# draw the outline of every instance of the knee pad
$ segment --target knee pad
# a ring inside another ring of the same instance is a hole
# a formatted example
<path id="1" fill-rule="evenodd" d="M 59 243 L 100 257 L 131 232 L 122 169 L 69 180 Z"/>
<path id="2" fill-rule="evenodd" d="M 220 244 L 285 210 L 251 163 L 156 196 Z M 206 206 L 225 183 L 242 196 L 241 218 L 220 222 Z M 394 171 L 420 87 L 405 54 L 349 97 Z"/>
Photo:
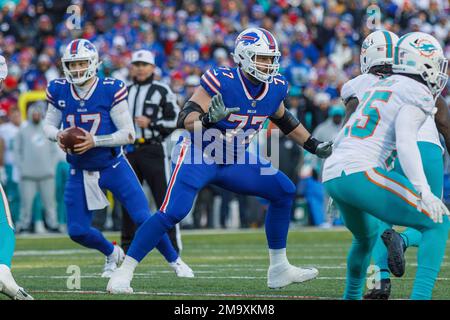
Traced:
<path id="1" fill-rule="evenodd" d="M 293 201 L 296 194 L 296 187 L 292 182 L 290 179 L 283 175 L 277 178 L 278 182 L 278 188 L 274 194 L 274 198 L 270 201 L 273 203 L 285 203 L 289 201 Z"/>
<path id="2" fill-rule="evenodd" d="M 78 242 L 84 238 L 88 232 L 88 230 L 84 227 L 79 224 L 75 223 L 68 226 L 68 232 L 69 236 L 73 241 Z"/>

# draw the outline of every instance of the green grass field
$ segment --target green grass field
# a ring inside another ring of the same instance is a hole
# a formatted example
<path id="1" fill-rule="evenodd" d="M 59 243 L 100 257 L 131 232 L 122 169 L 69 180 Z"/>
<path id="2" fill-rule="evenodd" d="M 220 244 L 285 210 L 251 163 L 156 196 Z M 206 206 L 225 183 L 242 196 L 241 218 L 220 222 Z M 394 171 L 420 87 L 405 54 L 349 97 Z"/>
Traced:
<path id="1" fill-rule="evenodd" d="M 183 233 L 184 248 L 182 257 L 194 270 L 196 277 L 192 279 L 177 278 L 158 252 L 152 252 L 137 269 L 133 284 L 135 295 L 108 295 L 105 291 L 107 280 L 99 277 L 105 260 L 99 252 L 82 248 L 66 237 L 30 237 L 17 239 L 16 252 L 13 262 L 13 272 L 18 283 L 25 288 L 37 299 L 201 299 L 338 299 L 342 296 L 345 280 L 346 256 L 350 241 L 350 233 L 344 230 L 318 230 L 308 229 L 292 229 L 289 234 L 288 247 L 288 255 L 290 262 L 296 265 L 317 267 L 320 273 L 317 279 L 301 284 L 293 284 L 282 290 L 269 290 L 266 285 L 266 276 L 268 260 L 264 230 L 234 231 L 207 231 L 203 232 L 187 231 Z M 416 267 L 416 248 L 409 248 L 407 254 L 408 270 L 402 279 L 393 278 L 393 298 L 402 299 L 407 298 L 411 289 Z M 434 292 L 434 299 L 448 299 L 450 287 L 450 271 L 447 252 Z M 81 286 L 80 290 L 67 288 L 68 276 L 67 269 L 70 265 L 80 266 L 81 274 Z M 118 240 L 118 234 L 106 234 L 110 240 Z"/>

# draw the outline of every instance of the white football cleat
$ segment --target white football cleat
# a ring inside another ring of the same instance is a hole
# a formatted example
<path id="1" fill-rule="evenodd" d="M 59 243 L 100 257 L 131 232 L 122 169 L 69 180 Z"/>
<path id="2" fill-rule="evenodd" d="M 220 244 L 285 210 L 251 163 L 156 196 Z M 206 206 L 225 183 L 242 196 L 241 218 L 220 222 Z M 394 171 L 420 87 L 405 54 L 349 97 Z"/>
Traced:
<path id="1" fill-rule="evenodd" d="M 24 289 L 18 286 L 13 277 L 9 268 L 4 265 L 0 265 L 0 292 L 6 295 L 10 298 L 14 300 L 34 300 L 32 296 L 27 293 Z"/>
<path id="2" fill-rule="evenodd" d="M 128 269 L 121 267 L 113 272 L 111 276 L 107 285 L 107 292 L 113 294 L 133 294 L 133 288 L 131 287 L 131 283 L 133 276 L 133 272 Z"/>
<path id="3" fill-rule="evenodd" d="M 193 278 L 194 276 L 193 270 L 183 261 L 182 261 L 180 257 L 178 257 L 176 261 L 168 264 L 174 269 L 174 270 L 177 276 L 178 277 L 189 278 Z"/>
<path id="4" fill-rule="evenodd" d="M 268 278 L 267 283 L 269 288 L 274 289 L 279 289 L 293 283 L 299 283 L 314 279 L 318 276 L 318 270 L 314 268 L 304 268 L 296 267 L 287 263 L 283 264 L 274 266 L 270 266 L 268 270 Z"/>
<path id="5" fill-rule="evenodd" d="M 105 258 L 105 263 L 103 272 L 101 276 L 103 278 L 110 278 L 112 274 L 119 266 L 123 261 L 125 257 L 124 251 L 118 245 L 114 245 L 114 249 L 113 253 Z"/>

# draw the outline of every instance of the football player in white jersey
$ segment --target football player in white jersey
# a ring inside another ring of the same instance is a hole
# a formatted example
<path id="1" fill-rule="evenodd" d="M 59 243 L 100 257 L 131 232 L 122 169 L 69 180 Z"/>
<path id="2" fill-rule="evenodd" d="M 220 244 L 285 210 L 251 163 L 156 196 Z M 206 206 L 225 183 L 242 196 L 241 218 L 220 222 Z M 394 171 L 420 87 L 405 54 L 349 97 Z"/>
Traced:
<path id="1" fill-rule="evenodd" d="M 361 299 L 367 268 L 370 262 L 371 254 L 379 233 L 379 220 L 395 225 L 407 226 L 417 229 L 422 235 L 418 252 L 418 266 L 412 293 L 410 299 L 431 299 L 434 283 L 438 275 L 445 250 L 449 227 L 448 210 L 439 197 L 433 194 L 424 172 L 420 153 L 417 145 L 418 133 L 425 121 L 436 113 L 435 100 L 447 83 L 447 63 L 440 45 L 434 37 L 424 33 L 414 32 L 400 38 L 394 50 L 393 75 L 379 80 L 362 95 L 356 110 L 351 116 L 335 140 L 333 153 L 324 163 L 323 179 L 326 188 L 343 215 L 345 223 L 353 235 L 353 242 L 348 257 L 347 280 L 344 299 Z M 395 149 L 405 175 L 387 169 L 386 161 Z"/>
<path id="2" fill-rule="evenodd" d="M 13 300 L 33 300 L 33 298 L 22 288 L 18 286 L 11 273 L 11 261 L 13 256 L 15 245 L 14 227 L 10 210 L 7 198 L 2 186 L 0 184 L 0 265 L 0 292 L 6 295 Z M 0 55 L 0 89 L 3 83 L 3 82 L 7 75 L 7 65 L 4 57 Z"/>
<path id="3" fill-rule="evenodd" d="M 362 74 L 344 84 L 340 94 L 346 106 L 346 120 L 354 112 L 364 92 L 382 78 L 392 74 L 393 48 L 399 39 L 394 33 L 384 30 L 378 30 L 367 36 L 362 45 L 360 60 Z M 390 225 L 380 221 L 379 237 L 373 251 L 373 257 L 375 264 L 381 270 L 381 277 L 380 286 L 369 290 L 363 298 L 368 299 L 388 299 L 391 291 L 391 285 L 389 277 L 389 268 L 395 276 L 403 275 L 405 268 L 404 250 L 410 246 L 418 246 L 421 239 L 421 233 L 410 227 L 400 234 L 394 231 Z M 437 112 L 434 119 L 428 118 L 420 129 L 418 135 L 418 146 L 424 167 L 425 174 L 432 192 L 441 199 L 443 187 L 443 158 L 442 154 L 444 150 L 439 140 L 439 132 L 443 135 L 448 150 L 450 150 L 450 118 L 447 106 L 443 97 L 439 96 L 436 104 Z M 388 160 L 387 167 L 393 165 L 394 170 L 404 175 L 398 160 L 395 156 Z M 387 249 L 389 247 L 389 257 Z"/>

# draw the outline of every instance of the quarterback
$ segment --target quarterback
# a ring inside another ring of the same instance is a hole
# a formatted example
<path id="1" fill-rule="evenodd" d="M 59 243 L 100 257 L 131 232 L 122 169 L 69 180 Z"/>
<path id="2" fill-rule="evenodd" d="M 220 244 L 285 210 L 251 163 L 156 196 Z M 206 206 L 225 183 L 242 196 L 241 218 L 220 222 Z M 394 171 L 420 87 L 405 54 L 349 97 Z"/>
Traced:
<path id="1" fill-rule="evenodd" d="M 124 258 L 124 252 L 120 247 L 106 240 L 100 231 L 91 226 L 93 212 L 107 206 L 108 202 L 102 190 L 109 189 L 128 211 L 136 224 L 140 225 L 151 215 L 146 197 L 133 170 L 123 155 L 122 146 L 133 142 L 135 135 L 133 123 L 128 110 L 127 98 L 127 89 L 123 82 L 112 78 L 100 78 L 96 76 L 99 63 L 97 50 L 92 43 L 84 39 L 77 39 L 69 43 L 62 58 L 65 79 L 57 79 L 50 82 L 47 89 L 48 108 L 45 129 L 47 137 L 53 141 L 57 141 L 62 150 L 67 151 L 60 138 L 63 132 L 60 128 L 80 127 L 86 135 L 77 137 L 84 142 L 74 145 L 74 153 L 67 153 L 67 160 L 70 164 L 70 175 L 65 188 L 64 200 L 67 211 L 68 234 L 72 240 L 88 248 L 96 249 L 107 256 L 102 276 L 108 278 Z M 157 247 L 175 271 L 180 277 L 193 277 L 192 271 L 179 257 L 165 233 Z"/>

